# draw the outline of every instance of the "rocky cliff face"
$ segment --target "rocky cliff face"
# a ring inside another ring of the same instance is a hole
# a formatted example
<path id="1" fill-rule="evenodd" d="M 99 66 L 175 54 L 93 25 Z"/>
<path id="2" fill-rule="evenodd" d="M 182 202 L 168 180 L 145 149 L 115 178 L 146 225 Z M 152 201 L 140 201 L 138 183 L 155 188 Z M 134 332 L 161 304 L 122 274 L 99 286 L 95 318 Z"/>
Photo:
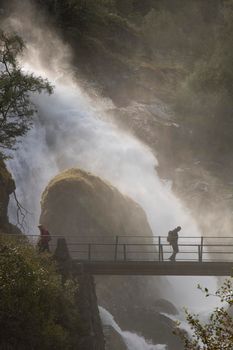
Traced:
<path id="1" fill-rule="evenodd" d="M 46 226 L 53 235 L 61 235 L 66 237 L 69 244 L 69 235 L 73 236 L 72 242 L 79 240 L 88 241 L 89 236 L 102 243 L 104 238 L 107 242 L 114 241 L 116 235 L 139 236 L 143 235 L 152 241 L 152 233 L 145 214 L 141 207 L 129 198 L 123 195 L 115 188 L 108 183 L 93 175 L 79 169 L 72 169 L 64 172 L 55 177 L 49 184 L 42 195 L 42 202 L 41 223 Z M 95 278 L 98 303 L 112 313 L 116 321 L 120 324 L 121 328 L 142 333 L 146 339 L 152 339 L 156 343 L 169 343 L 173 345 L 172 350 L 179 349 L 179 346 L 174 339 L 169 328 L 170 323 L 160 317 L 160 312 L 156 306 L 156 302 L 161 296 L 163 288 L 169 288 L 168 283 L 161 278 L 125 276 L 102 276 Z"/>
<path id="2" fill-rule="evenodd" d="M 80 316 L 83 324 L 86 330 L 86 335 L 84 334 L 80 339 L 78 348 L 85 350 L 104 350 L 105 348 L 104 333 L 103 335 L 102 327 L 99 315 L 94 280 L 92 276 L 88 275 L 82 275 L 77 277 L 79 285 L 79 304 Z"/>
<path id="3" fill-rule="evenodd" d="M 7 169 L 5 163 L 0 158 L 0 231 L 11 233 L 15 228 L 9 223 L 8 216 L 8 207 L 10 194 L 14 193 L 15 188 L 15 184 L 13 179 L 10 173 Z"/>

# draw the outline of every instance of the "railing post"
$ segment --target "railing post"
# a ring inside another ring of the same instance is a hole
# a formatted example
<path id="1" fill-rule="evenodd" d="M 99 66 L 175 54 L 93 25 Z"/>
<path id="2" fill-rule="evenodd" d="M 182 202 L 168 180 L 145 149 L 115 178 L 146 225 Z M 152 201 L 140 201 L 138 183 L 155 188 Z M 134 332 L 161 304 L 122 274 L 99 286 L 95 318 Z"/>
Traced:
<path id="1" fill-rule="evenodd" d="M 124 261 L 126 261 L 126 244 L 123 244 L 123 249 Z"/>
<path id="2" fill-rule="evenodd" d="M 201 243 L 202 244 L 198 245 L 198 261 L 201 262 L 202 262 L 203 256 L 203 237 L 201 237 Z"/>
<path id="3" fill-rule="evenodd" d="M 198 261 L 201 262 L 202 262 L 201 248 L 201 245 L 198 245 Z"/>
<path id="4" fill-rule="evenodd" d="M 163 245 L 161 243 L 161 261 L 164 261 L 163 250 Z"/>
<path id="5" fill-rule="evenodd" d="M 89 242 L 88 247 L 88 259 L 90 262 L 91 258 L 91 245 Z"/>
<path id="6" fill-rule="evenodd" d="M 159 261 L 161 261 L 161 239 L 160 235 L 158 239 L 159 247 Z"/>
<path id="7" fill-rule="evenodd" d="M 114 257 L 116 262 L 117 258 L 118 246 L 119 237 L 117 235 L 115 238 L 115 256 Z"/>
<path id="8" fill-rule="evenodd" d="M 203 245 L 204 239 L 202 235 L 201 240 L 201 263 L 203 259 Z"/>

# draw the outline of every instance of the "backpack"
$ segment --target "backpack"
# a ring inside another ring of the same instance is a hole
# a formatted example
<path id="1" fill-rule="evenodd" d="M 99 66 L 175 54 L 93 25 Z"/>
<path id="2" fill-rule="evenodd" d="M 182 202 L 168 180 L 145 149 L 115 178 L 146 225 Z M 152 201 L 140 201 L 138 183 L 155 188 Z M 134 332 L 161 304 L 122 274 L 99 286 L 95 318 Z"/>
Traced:
<path id="1" fill-rule="evenodd" d="M 171 242 L 173 237 L 172 236 L 172 231 L 169 231 L 168 234 L 167 238 L 167 242 L 171 243 L 169 242 Z"/>

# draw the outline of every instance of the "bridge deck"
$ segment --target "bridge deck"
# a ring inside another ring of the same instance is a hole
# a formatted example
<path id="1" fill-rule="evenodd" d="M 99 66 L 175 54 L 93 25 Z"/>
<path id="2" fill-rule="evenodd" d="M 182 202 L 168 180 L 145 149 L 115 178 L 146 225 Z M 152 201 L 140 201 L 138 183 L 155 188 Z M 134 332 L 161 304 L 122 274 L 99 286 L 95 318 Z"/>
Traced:
<path id="1" fill-rule="evenodd" d="M 159 276 L 163 275 L 184 276 L 228 276 L 232 275 L 233 262 L 184 262 L 186 261 L 178 262 L 170 262 L 166 261 L 162 262 L 156 261 L 152 262 L 142 261 L 135 261 L 131 262 L 127 261 L 123 262 L 113 261 L 80 261 L 76 260 L 74 262 L 78 271 L 80 268 L 80 273 L 82 272 L 89 273 L 95 275 L 150 275 Z"/>

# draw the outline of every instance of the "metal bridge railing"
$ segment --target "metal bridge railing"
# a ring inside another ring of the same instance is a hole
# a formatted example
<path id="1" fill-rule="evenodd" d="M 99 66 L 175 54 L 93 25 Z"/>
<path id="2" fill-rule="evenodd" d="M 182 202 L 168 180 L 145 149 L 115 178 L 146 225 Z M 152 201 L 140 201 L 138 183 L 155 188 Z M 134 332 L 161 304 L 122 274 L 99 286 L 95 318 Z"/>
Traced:
<path id="1" fill-rule="evenodd" d="M 138 236 L 90 236 L 80 237 L 69 235 L 65 236 L 67 246 L 71 257 L 81 261 L 158 261 L 160 262 L 167 261 L 172 252 L 172 248 L 168 242 L 166 236 L 156 236 L 152 237 Z M 213 261 L 233 261 L 233 237 L 212 237 L 205 236 L 201 237 L 180 237 L 178 241 L 179 252 L 176 258 L 177 261 L 194 261 L 198 262 Z M 11 238 L 16 239 L 24 244 L 26 242 L 35 246 L 37 245 L 39 239 L 39 235 L 6 235 Z M 52 235 L 49 244 L 51 252 L 55 251 L 58 239 L 64 237 L 60 235 Z"/>

